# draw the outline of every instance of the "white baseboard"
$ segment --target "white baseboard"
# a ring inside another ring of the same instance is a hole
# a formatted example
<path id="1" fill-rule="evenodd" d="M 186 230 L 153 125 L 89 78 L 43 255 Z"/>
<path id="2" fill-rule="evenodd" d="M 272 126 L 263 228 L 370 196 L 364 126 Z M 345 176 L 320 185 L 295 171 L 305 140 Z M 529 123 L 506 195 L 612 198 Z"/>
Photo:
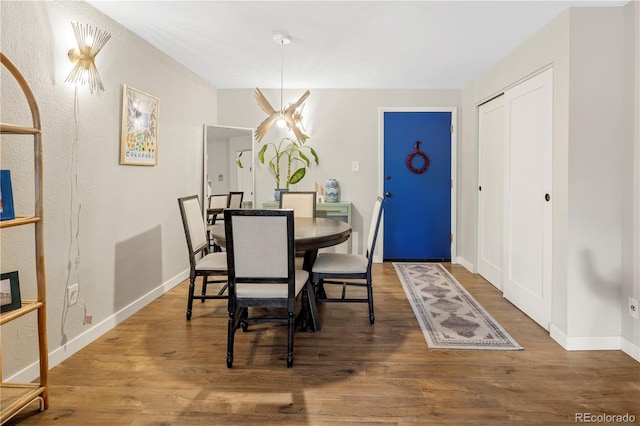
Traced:
<path id="1" fill-rule="evenodd" d="M 185 270 L 179 274 L 149 292 L 114 314 L 72 339 L 62 346 L 49 353 L 49 369 L 54 367 L 100 337 L 107 332 L 132 315 L 185 280 L 189 275 L 189 270 Z M 6 379 L 7 382 L 28 383 L 39 378 L 39 363 L 37 361 Z"/>
<path id="2" fill-rule="evenodd" d="M 549 328 L 550 333 L 550 337 L 554 340 L 564 348 L 567 349 L 567 337 L 565 333 L 555 326 L 556 325 L 551 324 Z"/>
<path id="3" fill-rule="evenodd" d="M 639 362 L 640 362 L 640 346 L 634 344 L 630 341 L 626 339 L 622 338 L 622 345 L 621 350 L 634 359 Z"/>
<path id="4" fill-rule="evenodd" d="M 455 263 L 459 264 L 466 268 L 469 272 L 474 273 L 475 273 L 473 263 L 470 262 L 464 258 L 459 256 L 455 259 Z"/>
<path id="5" fill-rule="evenodd" d="M 568 351 L 591 350 L 621 350 L 636 360 L 640 362 L 640 347 L 625 339 L 620 336 L 592 337 L 569 337 L 563 332 L 553 325 L 550 325 L 550 336 L 566 350 Z"/>

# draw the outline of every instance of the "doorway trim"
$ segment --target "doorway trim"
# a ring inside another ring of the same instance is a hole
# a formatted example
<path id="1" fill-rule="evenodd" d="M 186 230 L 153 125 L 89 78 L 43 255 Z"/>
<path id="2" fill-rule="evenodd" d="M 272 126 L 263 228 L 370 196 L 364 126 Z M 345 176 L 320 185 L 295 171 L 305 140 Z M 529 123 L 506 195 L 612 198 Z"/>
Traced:
<path id="1" fill-rule="evenodd" d="M 451 247 L 451 263 L 458 263 L 456 246 L 457 240 L 457 132 L 457 107 L 379 107 L 378 126 L 378 186 L 377 193 L 384 197 L 384 112 L 451 112 L 451 203 L 451 232 L 452 236 Z M 382 262 L 384 258 L 383 248 L 384 244 L 383 238 L 384 232 L 379 232 L 374 257 L 374 261 L 378 263 Z M 380 225 L 384 230 L 384 214 Z"/>

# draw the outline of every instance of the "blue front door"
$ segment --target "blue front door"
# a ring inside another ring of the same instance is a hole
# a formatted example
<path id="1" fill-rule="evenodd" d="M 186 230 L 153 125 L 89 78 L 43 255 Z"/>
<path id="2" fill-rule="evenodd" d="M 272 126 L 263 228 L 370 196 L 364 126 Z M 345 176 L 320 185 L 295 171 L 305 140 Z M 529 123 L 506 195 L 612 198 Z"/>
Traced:
<path id="1" fill-rule="evenodd" d="M 384 181 L 385 203 L 383 239 L 385 260 L 428 260 L 447 261 L 451 259 L 451 138 L 452 116 L 451 112 L 384 112 Z"/>

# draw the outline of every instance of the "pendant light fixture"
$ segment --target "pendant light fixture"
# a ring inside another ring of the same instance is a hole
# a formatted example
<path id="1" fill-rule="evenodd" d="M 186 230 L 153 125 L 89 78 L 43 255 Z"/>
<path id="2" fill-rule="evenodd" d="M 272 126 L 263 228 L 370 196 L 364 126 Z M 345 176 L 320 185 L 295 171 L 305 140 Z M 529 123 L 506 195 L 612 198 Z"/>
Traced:
<path id="1" fill-rule="evenodd" d="M 301 112 L 297 110 L 302 107 L 305 100 L 310 94 L 309 89 L 294 103 L 285 108 L 283 97 L 284 73 L 284 45 L 291 43 L 291 37 L 284 34 L 277 34 L 273 36 L 273 41 L 281 45 L 281 67 L 280 102 L 280 109 L 276 111 L 267 100 L 261 91 L 257 87 L 255 93 L 256 101 L 260 107 L 268 116 L 257 128 L 255 132 L 255 138 L 258 143 L 261 140 L 275 122 L 279 128 L 287 126 L 294 134 L 299 143 L 304 143 L 308 137 L 300 128 L 302 119 Z"/>

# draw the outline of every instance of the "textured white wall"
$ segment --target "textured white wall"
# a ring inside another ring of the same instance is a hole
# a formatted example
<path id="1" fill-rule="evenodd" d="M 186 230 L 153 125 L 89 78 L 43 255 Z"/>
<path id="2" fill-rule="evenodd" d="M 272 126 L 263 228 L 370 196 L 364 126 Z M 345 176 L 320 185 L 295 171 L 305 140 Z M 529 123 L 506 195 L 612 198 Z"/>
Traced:
<path id="1" fill-rule="evenodd" d="M 203 122 L 216 122 L 216 89 L 85 3 L 71 2 L 0 2 L 1 20 L 0 48 L 19 68 L 33 89 L 41 110 L 44 141 L 45 243 L 48 301 L 49 352 L 54 351 L 116 313 L 150 291 L 184 273 L 188 266 L 185 241 L 176 199 L 181 196 L 199 193 L 201 188 Z M 158 167 L 119 166 L 120 122 L 123 83 L 160 98 Z M 96 62 L 106 91 L 92 94 L 84 87 L 78 87 L 78 140 L 74 150 L 74 86 L 63 82 L 72 67 L 66 52 L 75 45 L 71 21 L 92 24 L 111 33 L 112 37 L 98 56 Z M 24 297 L 35 297 L 32 227 L 21 227 L 2 230 L 2 271 L 19 270 Z M 3 372 L 6 379 L 36 360 L 35 316 L 31 315 L 2 327 Z M 29 144 L 2 137 L 2 168 L 12 169 L 17 211 L 32 211 L 32 150 Z M 1 122 L 28 123 L 28 111 L 14 83 L 3 68 Z M 93 319 L 93 326 L 82 325 L 83 310 L 80 305 L 63 309 L 67 281 L 80 283 L 80 295 Z M 73 155 L 77 155 L 78 196 L 72 199 Z M 77 274 L 68 275 L 67 264 L 80 258 Z M 78 240 L 72 235 L 76 232 L 77 212 L 78 202 L 81 206 Z M 167 316 L 184 318 L 184 311 L 178 311 Z"/>
<path id="2" fill-rule="evenodd" d="M 622 336 L 629 345 L 629 353 L 635 352 L 635 358 L 640 360 L 640 321 L 634 319 L 626 314 L 628 297 L 640 299 L 640 2 L 629 2 L 625 7 L 625 41 L 624 45 L 625 51 L 624 79 L 626 100 L 625 104 L 625 138 L 634 143 L 623 145 L 622 155 L 623 161 L 622 168 L 624 175 L 623 195 L 622 199 L 623 205 L 622 284 Z"/>
<path id="3" fill-rule="evenodd" d="M 623 82 L 623 8 L 576 8 L 571 11 L 570 28 L 570 74 L 569 173 L 568 250 L 567 267 L 568 321 L 567 335 L 574 337 L 598 337 L 617 336 L 621 335 L 622 241 L 622 147 L 632 145 L 632 139 L 624 139 L 625 86 Z"/>

